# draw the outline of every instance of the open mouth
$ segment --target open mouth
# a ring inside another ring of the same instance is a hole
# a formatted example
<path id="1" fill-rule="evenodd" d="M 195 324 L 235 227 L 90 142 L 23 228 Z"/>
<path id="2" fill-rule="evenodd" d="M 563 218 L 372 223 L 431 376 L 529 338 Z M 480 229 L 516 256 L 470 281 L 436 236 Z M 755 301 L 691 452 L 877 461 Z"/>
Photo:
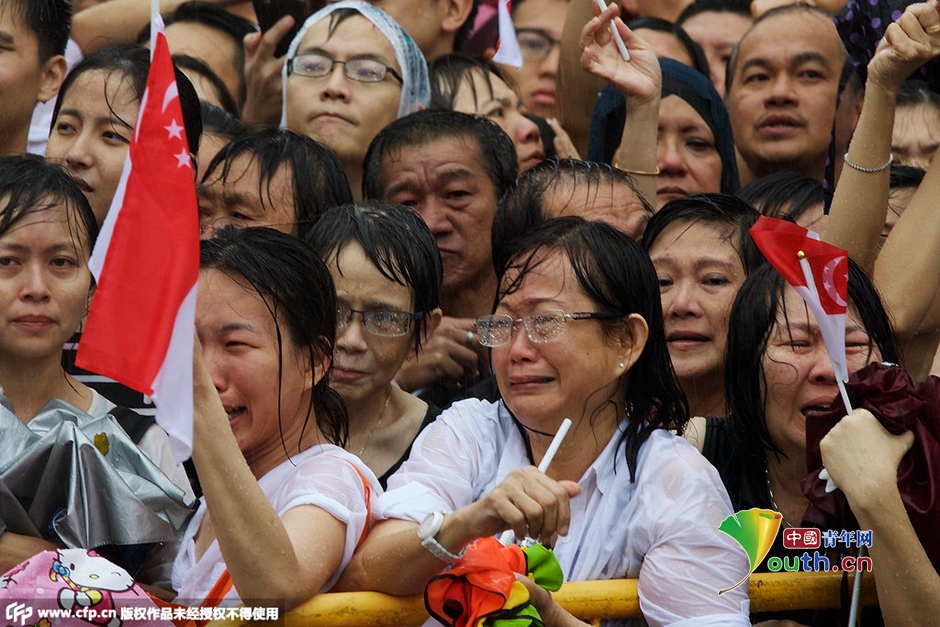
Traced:
<path id="1" fill-rule="evenodd" d="M 242 416 L 245 412 L 245 406 L 237 406 L 232 408 L 226 408 L 226 413 L 230 422 Z"/>

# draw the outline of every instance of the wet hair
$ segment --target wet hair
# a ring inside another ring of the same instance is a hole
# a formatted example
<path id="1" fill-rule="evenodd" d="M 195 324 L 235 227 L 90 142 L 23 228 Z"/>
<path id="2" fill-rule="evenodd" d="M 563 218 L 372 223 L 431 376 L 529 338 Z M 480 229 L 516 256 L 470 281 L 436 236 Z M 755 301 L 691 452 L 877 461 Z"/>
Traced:
<path id="1" fill-rule="evenodd" d="M 460 139 L 473 142 L 477 146 L 481 165 L 493 184 L 497 200 L 512 186 L 518 174 L 518 162 L 516 152 L 511 140 L 497 124 L 483 117 L 446 110 L 423 110 L 395 120 L 380 131 L 370 144 L 364 160 L 363 193 L 364 198 L 381 198 L 383 194 L 381 175 L 382 164 L 386 157 L 407 148 L 423 146 L 444 139 Z"/>
<path id="2" fill-rule="evenodd" d="M 139 104 L 142 100 L 145 89 L 150 66 L 150 51 L 142 46 L 127 44 L 114 44 L 84 57 L 67 75 L 58 93 L 53 112 L 53 128 L 57 119 L 64 99 L 78 77 L 88 72 L 99 70 L 108 72 L 108 80 L 116 74 L 124 84 L 129 85 Z M 197 154 L 202 130 L 202 120 L 198 96 L 191 82 L 179 69 L 174 68 L 183 120 L 189 149 L 192 154 Z M 130 121 L 120 120 L 132 128 L 136 125 Z M 103 93 L 102 97 L 107 99 L 108 93 Z"/>
<path id="3" fill-rule="evenodd" d="M 781 171 L 760 178 L 750 183 L 739 191 L 738 197 L 758 209 L 762 215 L 789 219 L 797 222 L 801 216 L 813 206 L 824 202 L 825 193 L 822 182 L 803 173 L 791 171 Z"/>
<path id="4" fill-rule="evenodd" d="M 227 87 L 213 70 L 203 60 L 184 54 L 176 54 L 171 56 L 174 64 L 177 68 L 191 71 L 201 76 L 207 80 L 211 86 L 223 110 L 234 116 L 238 116 L 238 108 L 232 95 Z"/>
<path id="5" fill-rule="evenodd" d="M 629 371 L 625 401 L 629 424 L 620 437 L 618 447 L 623 444 L 632 482 L 634 480 L 640 447 L 657 428 L 672 430 L 680 434 L 688 419 L 688 405 L 677 380 L 667 348 L 657 276 L 649 257 L 639 245 L 621 232 L 603 222 L 590 222 L 573 215 L 550 220 L 513 241 L 507 263 L 496 269 L 500 287 L 495 302 L 520 289 L 526 277 L 542 263 L 541 253 L 560 252 L 570 263 L 579 286 L 592 301 L 598 311 L 615 315 L 614 320 L 598 320 L 612 335 L 622 330 L 628 315 L 636 313 L 645 320 L 649 328 L 649 337 L 639 358 Z M 514 274 L 507 284 L 506 276 L 510 269 Z"/>
<path id="6" fill-rule="evenodd" d="M 175 23 L 197 23 L 224 33 L 232 39 L 232 54 L 233 64 L 239 73 L 239 94 L 231 94 L 236 97 L 239 103 L 244 103 L 246 96 L 246 88 L 244 74 L 244 65 L 245 61 L 243 44 L 243 40 L 246 35 L 258 31 L 257 27 L 250 21 L 228 11 L 219 5 L 207 2 L 196 1 L 182 3 L 169 15 L 165 16 L 165 26 L 168 27 Z M 151 35 L 149 23 L 138 35 L 137 43 L 144 43 L 149 42 Z"/>
<path id="7" fill-rule="evenodd" d="M 473 82 L 474 71 L 478 71 L 482 76 L 491 97 L 493 93 L 493 75 L 516 92 L 516 82 L 505 69 L 488 60 L 463 54 L 449 54 L 438 58 L 431 62 L 428 67 L 431 86 L 431 97 L 430 108 L 436 109 L 454 110 L 454 101 L 461 86 L 466 82 L 473 95 L 477 107 L 481 98 Z"/>
<path id="8" fill-rule="evenodd" d="M 648 17 L 640 17 L 632 20 L 627 24 L 631 30 L 646 29 L 673 35 L 687 51 L 692 61 L 691 67 L 703 74 L 706 78 L 710 76 L 710 70 L 707 58 L 701 46 L 691 38 L 681 26 L 660 18 Z"/>
<path id="9" fill-rule="evenodd" d="M 725 85 L 725 94 L 730 93 L 738 61 L 740 45 L 752 32 L 759 25 L 765 21 L 784 14 L 793 13 L 816 14 L 828 21 L 832 22 L 832 18 L 823 8 L 798 2 L 793 4 L 788 4 L 772 8 L 756 18 L 751 26 L 744 34 L 734 47 L 728 60 Z M 849 58 L 844 46 L 840 45 L 844 58 L 834 60 L 834 66 L 844 65 Z M 840 95 L 845 85 L 843 81 L 848 81 L 851 73 L 844 71 L 840 79 Z M 863 84 L 859 80 L 858 86 L 859 90 Z"/>
<path id="10" fill-rule="evenodd" d="M 326 266 L 307 245 L 293 237 L 269 228 L 236 229 L 229 226 L 219 230 L 215 238 L 201 242 L 200 266 L 202 270 L 217 270 L 240 282 L 246 282 L 257 292 L 274 319 L 279 356 L 283 355 L 284 329 L 288 332 L 286 336 L 298 350 L 305 352 L 312 367 L 325 357 L 329 359 L 329 368 L 313 386 L 307 417 L 300 438 L 301 442 L 311 413 L 315 415 L 316 423 L 328 442 L 343 447 L 348 434 L 348 416 L 340 396 L 329 385 L 336 331 L 336 303 L 335 290 L 330 273 Z M 284 370 L 279 359 L 278 374 L 278 399 Z M 279 399 L 278 404 L 278 422 L 282 419 Z"/>
<path id="11" fill-rule="evenodd" d="M 572 199 L 576 195 L 591 198 L 592 191 L 603 186 L 621 185 L 630 189 L 649 216 L 653 216 L 653 207 L 637 190 L 635 182 L 630 175 L 607 164 L 569 159 L 544 161 L 521 175 L 510 190 L 501 198 L 494 218 L 491 235 L 494 267 L 504 265 L 512 240 L 554 217 L 546 207 L 546 194 L 570 193 Z"/>
<path id="12" fill-rule="evenodd" d="M 282 166 L 287 166 L 293 185 L 294 236 L 304 239 L 319 217 L 329 208 L 353 202 L 352 194 L 343 169 L 335 155 L 325 146 L 306 136 L 284 129 L 266 129 L 237 138 L 222 148 L 209 164 L 202 178 L 202 185 L 219 180 L 226 181 L 229 177 L 239 173 L 232 173 L 232 167 L 237 158 L 247 154 L 250 158 L 249 167 L 256 167 L 259 172 L 259 194 L 263 207 L 272 204 L 272 185 L 275 176 Z"/>
<path id="13" fill-rule="evenodd" d="M 48 163 L 40 156 L 25 154 L 0 158 L 0 238 L 4 235 L 18 222 L 27 215 L 59 205 L 65 206 L 70 232 L 77 247 L 89 256 L 100 230 L 95 216 L 85 196 L 67 171 L 60 165 Z"/>
<path id="14" fill-rule="evenodd" d="M 766 264 L 749 276 L 739 291 L 731 310 L 726 358 L 726 395 L 729 405 L 730 434 L 736 451 L 735 459 L 741 470 L 740 482 L 757 481 L 763 486 L 765 479 L 766 458 L 767 454 L 784 455 L 770 435 L 765 416 L 765 393 L 775 382 L 768 381 L 763 365 L 764 355 L 780 314 L 786 314 L 784 303 L 787 282 L 772 266 Z M 870 338 L 872 348 L 877 347 L 884 361 L 898 363 L 899 357 L 890 322 L 874 284 L 855 262 L 849 258 L 848 300 L 855 308 L 862 324 Z"/>
<path id="15" fill-rule="evenodd" d="M 926 173 L 924 169 L 918 167 L 901 165 L 892 165 L 890 169 L 889 182 L 889 188 L 892 190 L 919 187 Z"/>
<path id="16" fill-rule="evenodd" d="M 925 81 L 913 79 L 909 79 L 904 81 L 898 91 L 896 104 L 897 108 L 924 104 L 929 105 L 940 111 L 940 94 L 931 90 L 929 86 Z"/>
<path id="17" fill-rule="evenodd" d="M 408 288 L 412 294 L 414 311 L 424 315 L 415 318 L 414 338 L 416 355 L 420 348 L 429 314 L 441 305 L 442 262 L 435 239 L 422 219 L 410 208 L 386 203 L 378 200 L 366 200 L 359 203 L 332 208 L 324 214 L 307 236 L 307 243 L 325 260 L 334 262 L 342 275 L 343 270 L 339 265 L 339 255 L 347 244 L 358 243 L 372 263 L 384 277 Z"/>
<path id="18" fill-rule="evenodd" d="M 214 105 L 201 101 L 200 104 L 203 126 L 203 132 L 219 136 L 231 141 L 247 134 L 247 129 L 237 117 Z"/>
<path id="19" fill-rule="evenodd" d="M 751 205 L 734 196 L 717 193 L 701 193 L 684 196 L 667 202 L 649 221 L 642 240 L 642 246 L 647 252 L 651 249 L 660 235 L 667 226 L 677 221 L 688 221 L 690 227 L 694 224 L 704 224 L 728 227 L 733 231 L 729 234 L 728 240 L 737 254 L 746 275 L 751 273 L 764 263 L 764 258 L 750 236 L 749 229 L 757 220 L 760 214 Z"/>
<path id="20" fill-rule="evenodd" d="M 703 13 L 730 13 L 743 16 L 751 19 L 752 15 L 750 9 L 751 0 L 695 0 L 683 10 L 676 21 L 676 24 L 681 25 L 689 19 Z"/>
<path id="21" fill-rule="evenodd" d="M 72 16 L 71 0 L 8 0 L 3 10 L 11 10 L 14 17 L 29 31 L 36 37 L 38 48 L 38 59 L 41 65 L 56 55 L 64 55 L 68 43 Z"/>

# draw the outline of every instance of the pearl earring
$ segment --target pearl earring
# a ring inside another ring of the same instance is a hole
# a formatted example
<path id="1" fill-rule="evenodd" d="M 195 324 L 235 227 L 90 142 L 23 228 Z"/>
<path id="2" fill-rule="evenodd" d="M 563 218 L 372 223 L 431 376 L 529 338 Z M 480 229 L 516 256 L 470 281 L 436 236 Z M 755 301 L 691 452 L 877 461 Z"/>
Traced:
<path id="1" fill-rule="evenodd" d="M 619 365 L 620 368 L 623 369 L 625 368 L 625 364 L 622 362 L 620 362 Z"/>

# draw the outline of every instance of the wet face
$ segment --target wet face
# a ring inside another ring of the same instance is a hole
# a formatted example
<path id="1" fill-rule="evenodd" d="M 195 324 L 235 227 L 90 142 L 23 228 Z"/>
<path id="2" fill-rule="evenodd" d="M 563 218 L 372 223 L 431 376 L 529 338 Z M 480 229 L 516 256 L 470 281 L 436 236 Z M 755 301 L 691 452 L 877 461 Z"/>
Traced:
<path id="1" fill-rule="evenodd" d="M 569 0 L 524 0 L 514 11 L 513 22 L 516 29 L 520 32 L 518 36 L 524 59 L 521 69 L 512 71 L 527 111 L 544 118 L 558 117 L 560 113 L 557 102 L 557 79 L 560 60 L 560 46 L 553 43 L 561 41 Z"/>
<path id="2" fill-rule="evenodd" d="M 721 192 L 722 163 L 712 131 L 695 109 L 679 96 L 671 95 L 662 99 L 660 107 L 657 146 L 657 163 L 660 173 L 657 177 L 657 209 L 670 200 L 698 192 Z"/>
<path id="3" fill-rule="evenodd" d="M 257 163 L 249 153 L 234 158 L 228 176 L 222 180 L 222 165 L 197 187 L 200 221 L 200 231 L 202 239 L 211 239 L 217 229 L 231 224 L 238 228 L 255 227 L 269 227 L 291 235 L 294 231 L 296 218 L 293 193 L 293 176 L 289 165 L 283 163 L 269 180 L 262 181 Z"/>
<path id="4" fill-rule="evenodd" d="M 61 355 L 63 345 L 78 328 L 87 309 L 93 279 L 87 265 L 91 244 L 75 216 L 62 205 L 34 208 L 10 227 L 0 238 L 0 349 L 0 357 L 11 362 Z"/>
<path id="5" fill-rule="evenodd" d="M 116 72 L 105 70 L 89 70 L 77 77 L 62 98 L 61 106 L 48 140 L 46 154 L 48 160 L 60 162 L 66 167 L 87 198 L 100 225 L 104 221 L 120 179 L 139 110 L 140 102 L 130 81 Z"/>
<path id="6" fill-rule="evenodd" d="M 892 136 L 892 153 L 896 164 L 914 166 L 927 169 L 940 143 L 940 108 L 930 104 L 919 104 L 909 106 L 899 107 L 896 112 Z"/>
<path id="7" fill-rule="evenodd" d="M 347 77 L 344 71 L 346 65 L 335 65 L 328 75 L 321 77 L 300 76 L 295 73 L 288 75 L 286 93 L 286 116 L 288 128 L 321 142 L 333 150 L 348 169 L 352 165 L 359 168 L 371 141 L 380 130 L 396 119 L 401 95 L 401 84 L 389 73 L 382 81 L 371 83 L 358 82 Z M 364 17 L 356 15 L 343 20 L 330 35 L 330 18 L 321 20 L 307 31 L 297 49 L 297 56 L 308 54 L 320 54 L 337 61 L 368 58 L 377 60 L 401 75 L 392 45 L 378 29 Z"/>
<path id="8" fill-rule="evenodd" d="M 593 415 L 598 408 L 613 398 L 615 406 L 624 394 L 623 369 L 618 365 L 625 360 L 620 343 L 611 337 L 602 323 L 597 320 L 567 320 L 563 336 L 553 341 L 542 344 L 529 340 L 521 322 L 517 324 L 510 343 L 492 349 L 491 358 L 496 379 L 503 399 L 523 425 L 542 431 L 554 432 L 565 417 L 571 417 L 577 427 L 579 420 Z M 540 310 L 561 310 L 566 313 L 599 311 L 597 306 L 579 286 L 567 257 L 563 253 L 552 251 L 538 256 L 539 262 L 526 275 L 516 291 L 503 297 L 497 306 L 496 313 L 509 315 L 516 319 Z M 511 270 L 506 277 L 505 285 L 515 279 Z"/>
<path id="9" fill-rule="evenodd" d="M 334 363 L 329 384 L 349 403 L 360 403 L 378 394 L 387 395 L 393 378 L 410 352 L 414 350 L 414 327 L 405 335 L 391 337 L 374 334 L 367 329 L 360 314 L 353 314 L 351 319 L 337 330 Z M 414 301 L 412 289 L 384 276 L 372 262 L 358 243 L 350 241 L 329 264 L 336 288 L 338 305 L 361 311 L 393 311 L 413 313 Z"/>
<path id="10" fill-rule="evenodd" d="M 647 28 L 640 28 L 635 31 L 639 36 L 651 46 L 657 57 L 672 59 L 689 67 L 693 67 L 693 60 L 688 50 L 676 36 L 670 33 Z"/>
<path id="11" fill-rule="evenodd" d="M 793 169 L 815 176 L 824 166 L 836 108 L 839 78 L 845 54 L 831 19 L 809 10 L 781 14 L 757 24 L 741 42 L 732 84 L 727 96 L 732 130 L 739 153 L 755 176 L 786 169 Z"/>
<path id="12" fill-rule="evenodd" d="M 474 139 L 447 137 L 418 146 L 406 147 L 384 158 L 381 165 L 382 200 L 413 207 L 429 227 L 436 240 L 443 263 L 443 287 L 450 291 L 463 287 L 480 285 L 493 274 L 490 232 L 497 202 L 495 187 L 483 167 L 479 146 Z"/>
<path id="13" fill-rule="evenodd" d="M 767 387 L 764 393 L 764 409 L 768 432 L 773 442 L 791 457 L 805 455 L 805 431 L 806 419 L 828 407 L 839 393 L 830 360 L 816 320 L 798 294 L 791 287 L 786 287 L 785 300 L 785 313 L 781 311 L 767 344 L 762 364 Z M 877 350 L 869 347 L 869 338 L 854 309 L 850 306 L 846 320 L 846 355 L 850 375 L 870 363 L 882 360 Z"/>
<path id="14" fill-rule="evenodd" d="M 709 64 L 711 82 L 723 99 L 725 95 L 725 80 L 728 62 L 734 47 L 752 25 L 751 17 L 724 11 L 705 11 L 687 19 L 681 25 L 691 38 L 702 47 Z"/>
<path id="15" fill-rule="evenodd" d="M 293 344 L 288 328 L 280 324 L 281 346 L 278 346 L 277 324 L 271 312 L 258 293 L 240 277 L 233 277 L 216 270 L 204 270 L 200 273 L 196 315 L 196 328 L 206 366 L 229 418 L 229 423 L 241 450 L 249 464 L 283 456 L 282 429 L 284 442 L 296 442 L 307 416 L 311 391 L 315 376 L 305 353 Z M 306 429 L 316 429 L 312 415 Z"/>
<path id="16" fill-rule="evenodd" d="M 512 140 L 518 157 L 520 173 L 530 169 L 542 161 L 545 157 L 538 128 L 535 123 L 525 117 L 525 110 L 522 106 L 518 94 L 496 75 L 489 75 L 490 86 L 481 72 L 474 70 L 469 77 L 460 84 L 454 96 L 453 110 L 458 112 L 481 115 L 494 121 Z"/>
<path id="17" fill-rule="evenodd" d="M 746 278 L 742 263 L 732 243 L 736 233 L 728 226 L 679 219 L 663 229 L 649 250 L 659 280 L 666 334 L 670 354 L 678 377 L 683 381 L 706 377 L 723 377 L 730 310 L 738 290 Z"/>

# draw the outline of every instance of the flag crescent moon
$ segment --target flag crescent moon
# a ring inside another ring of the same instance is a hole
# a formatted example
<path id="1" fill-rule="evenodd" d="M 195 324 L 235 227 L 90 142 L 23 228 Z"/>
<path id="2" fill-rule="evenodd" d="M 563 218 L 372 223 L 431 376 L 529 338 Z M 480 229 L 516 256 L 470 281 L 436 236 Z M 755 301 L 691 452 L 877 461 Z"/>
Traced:
<path id="1" fill-rule="evenodd" d="M 835 267 L 847 257 L 841 256 L 829 261 L 823 268 L 823 285 L 829 297 L 837 304 L 841 307 L 847 306 L 846 301 L 840 295 L 836 289 L 834 278 Z"/>

